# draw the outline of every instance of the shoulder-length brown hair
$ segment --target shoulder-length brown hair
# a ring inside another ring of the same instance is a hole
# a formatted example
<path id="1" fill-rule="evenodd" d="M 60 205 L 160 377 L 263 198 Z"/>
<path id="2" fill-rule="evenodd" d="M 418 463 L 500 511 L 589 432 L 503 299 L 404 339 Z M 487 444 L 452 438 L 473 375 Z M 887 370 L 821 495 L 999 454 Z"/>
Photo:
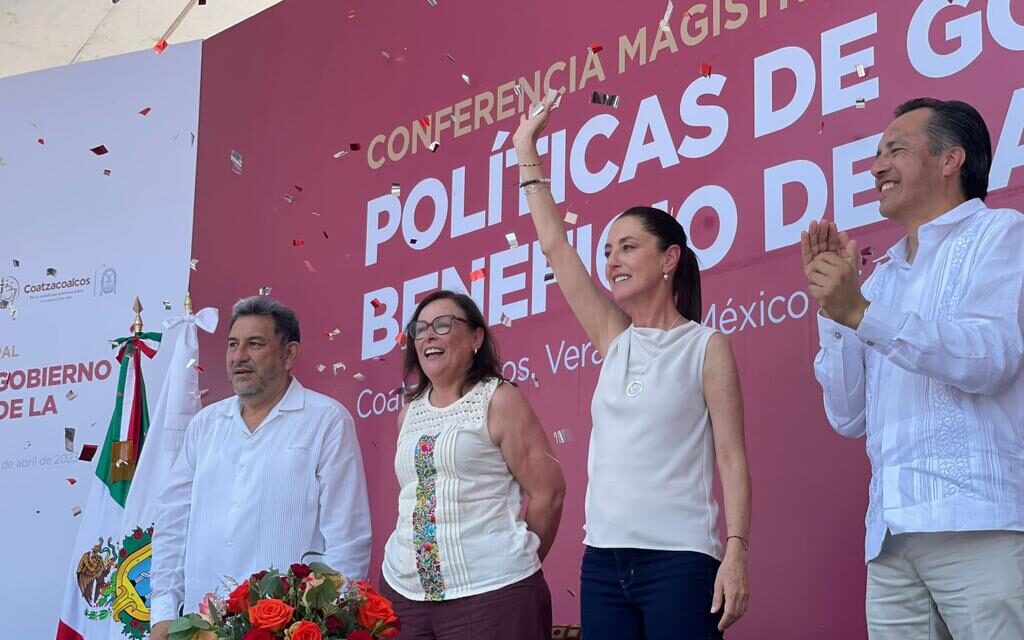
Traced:
<path id="1" fill-rule="evenodd" d="M 463 393 L 477 383 L 490 378 L 504 379 L 502 375 L 500 358 L 497 343 L 482 314 L 473 300 L 467 295 L 447 290 L 437 290 L 426 296 L 417 306 L 410 322 L 417 321 L 424 307 L 434 301 L 441 299 L 451 300 L 458 306 L 473 329 L 479 328 L 483 330 L 483 342 L 474 357 L 471 366 L 466 372 L 462 388 Z M 430 388 L 430 382 L 419 363 L 417 350 L 406 326 L 405 330 L 407 338 L 407 346 L 405 352 L 403 366 L 403 383 L 406 389 L 405 396 L 406 402 L 420 398 Z"/>

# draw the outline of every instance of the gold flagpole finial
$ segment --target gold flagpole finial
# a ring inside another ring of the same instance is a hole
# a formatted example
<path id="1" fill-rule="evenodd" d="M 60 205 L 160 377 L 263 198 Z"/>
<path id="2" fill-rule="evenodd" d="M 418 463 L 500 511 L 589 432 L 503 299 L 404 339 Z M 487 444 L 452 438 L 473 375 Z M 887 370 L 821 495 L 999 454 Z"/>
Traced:
<path id="1" fill-rule="evenodd" d="M 140 313 L 143 311 L 143 307 L 138 297 L 136 297 L 134 302 L 133 309 L 137 313 L 132 327 L 132 333 L 138 333 L 142 332 L 143 326 L 143 321 Z"/>
<path id="2" fill-rule="evenodd" d="M 184 303 L 184 310 L 186 314 L 192 315 L 193 313 L 192 300 L 189 292 L 187 291 Z"/>

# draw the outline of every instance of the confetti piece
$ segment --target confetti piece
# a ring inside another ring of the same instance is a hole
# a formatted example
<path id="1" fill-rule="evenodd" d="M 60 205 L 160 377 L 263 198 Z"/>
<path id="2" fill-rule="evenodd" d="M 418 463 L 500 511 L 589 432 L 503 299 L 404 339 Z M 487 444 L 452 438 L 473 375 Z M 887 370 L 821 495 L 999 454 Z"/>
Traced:
<path id="1" fill-rule="evenodd" d="M 555 280 L 555 276 L 554 273 L 546 273 L 544 277 L 544 282 L 550 282 Z"/>
<path id="2" fill-rule="evenodd" d="M 398 345 L 403 348 L 406 346 L 407 338 L 405 332 L 401 332 L 396 336 L 395 340 Z M 384 358 L 380 358 L 379 361 L 384 361 Z"/>
<path id="3" fill-rule="evenodd" d="M 437 0 L 427 0 L 427 3 L 432 7 L 436 7 L 437 5 Z"/>
<path id="4" fill-rule="evenodd" d="M 588 49 L 591 53 L 596 54 L 603 50 L 603 48 L 598 42 L 594 42 L 589 45 Z"/>
<path id="5" fill-rule="evenodd" d="M 88 444 L 83 446 L 79 456 L 79 460 L 87 462 L 91 461 L 95 455 L 97 451 L 97 445 L 92 444 Z"/>
<path id="6" fill-rule="evenodd" d="M 139 114 L 140 115 L 144 117 L 148 115 L 151 111 L 151 107 L 147 107 L 145 108 L 144 108 L 138 112 Z"/>
<path id="7" fill-rule="evenodd" d="M 865 65 L 859 64 L 857 65 L 856 66 L 856 72 L 858 76 L 862 78 L 866 76 L 866 70 L 864 66 Z"/>
<path id="8" fill-rule="evenodd" d="M 76 479 L 72 477 L 65 478 L 69 485 L 73 486 L 77 483 L 77 479 Z"/>
<path id="9" fill-rule="evenodd" d="M 16 259 L 12 259 L 12 264 L 14 268 L 16 268 L 20 267 L 20 261 Z"/>
<path id="10" fill-rule="evenodd" d="M 519 245 L 518 241 L 514 232 L 510 232 L 505 235 L 508 244 L 510 249 L 516 249 Z"/>
<path id="11" fill-rule="evenodd" d="M 82 509 L 78 506 L 76 506 L 72 508 L 72 513 L 74 517 L 78 517 L 82 513 Z"/>
<path id="12" fill-rule="evenodd" d="M 329 237 L 326 231 L 322 231 L 322 233 L 325 239 L 329 239 Z M 320 215 L 315 212 L 312 213 L 315 215 Z"/>
<path id="13" fill-rule="evenodd" d="M 432 141 L 428 147 L 429 151 L 434 152 L 436 152 L 437 148 L 441 145 L 438 141 Z"/>
<path id="14" fill-rule="evenodd" d="M 381 53 L 384 58 L 388 60 L 390 60 L 391 56 L 390 53 L 384 50 L 382 50 Z"/>
<path id="15" fill-rule="evenodd" d="M 445 53 L 446 57 L 453 63 L 457 62 L 456 61 L 454 57 L 450 54 Z"/>
<path id="16" fill-rule="evenodd" d="M 357 151 L 361 150 L 361 144 L 357 142 L 355 143 L 350 143 L 349 147 L 351 151 Z"/>
<path id="17" fill-rule="evenodd" d="M 318 364 L 316 368 L 318 372 L 322 373 L 326 368 L 326 366 L 321 363 L 322 364 Z"/>
<path id="18" fill-rule="evenodd" d="M 304 240 L 300 239 L 293 239 L 292 242 L 292 246 L 295 247 L 303 247 L 304 245 Z"/>
<path id="19" fill-rule="evenodd" d="M 401 197 L 401 188 L 400 183 L 392 183 L 391 190 L 391 194 L 396 197 Z"/>
<path id="20" fill-rule="evenodd" d="M 267 286 L 265 287 L 261 287 L 259 290 L 259 295 L 263 296 L 267 296 L 271 294 L 272 288 L 273 287 Z"/>
<path id="21" fill-rule="evenodd" d="M 230 158 L 232 165 L 232 169 L 235 173 L 241 175 L 243 168 L 243 157 L 241 153 L 236 150 L 232 150 L 230 153 Z"/>
<path id="22" fill-rule="evenodd" d="M 508 315 L 503 313 L 501 317 L 501 322 L 507 327 L 511 327 L 512 325 L 512 320 Z"/>
<path id="23" fill-rule="evenodd" d="M 43 138 L 38 138 L 37 141 L 37 143 L 41 145 L 45 145 L 45 139 Z"/>
<path id="24" fill-rule="evenodd" d="M 350 9 L 347 16 L 349 20 L 353 20 L 357 17 L 357 13 L 355 9 Z"/>
<path id="25" fill-rule="evenodd" d="M 199 399 L 207 395 L 210 389 L 202 389 L 202 390 L 191 392 L 189 392 L 189 396 L 196 399 Z"/>
<path id="26" fill-rule="evenodd" d="M 539 388 L 540 386 L 540 382 L 535 373 L 531 373 L 531 381 L 533 385 L 534 388 Z"/>
<path id="27" fill-rule="evenodd" d="M 361 381 L 365 380 L 365 376 L 361 373 L 357 373 L 353 375 L 353 378 L 359 381 Z"/>
<path id="28" fill-rule="evenodd" d="M 167 48 L 168 44 L 165 39 L 160 39 L 153 47 L 153 49 L 156 53 L 161 54 Z"/>
<path id="29" fill-rule="evenodd" d="M 342 332 L 339 327 L 329 331 L 324 331 L 324 335 L 331 341 Z"/>
<path id="30" fill-rule="evenodd" d="M 701 63 L 700 68 L 700 74 L 704 77 L 710 77 L 712 73 L 712 66 L 708 63 Z"/>
<path id="31" fill-rule="evenodd" d="M 471 272 L 471 282 L 474 282 L 478 280 L 482 280 L 486 278 L 485 269 L 481 268 L 482 269 L 475 270 Z"/>
<path id="32" fill-rule="evenodd" d="M 192 359 L 189 359 L 186 365 L 186 369 L 191 368 L 196 365 L 198 361 L 194 358 L 190 358 Z"/>
<path id="33" fill-rule="evenodd" d="M 70 401 L 72 401 L 78 397 L 78 396 L 73 390 L 69 390 L 65 395 L 66 398 Z"/>
<path id="34" fill-rule="evenodd" d="M 73 427 L 65 427 L 64 430 L 65 447 L 66 451 L 70 452 L 74 452 L 74 442 L 76 429 Z"/>
<path id="35" fill-rule="evenodd" d="M 567 212 L 564 218 L 564 221 L 569 224 L 576 224 L 578 218 L 577 214 L 571 212 Z"/>
<path id="36" fill-rule="evenodd" d="M 111 174 L 111 170 L 107 169 L 104 169 L 103 171 L 103 175 L 106 176 L 110 176 Z"/>
<path id="37" fill-rule="evenodd" d="M 672 14 L 674 7 L 672 0 L 669 0 L 663 17 L 659 24 L 662 31 L 666 31 L 667 32 L 671 30 L 668 24 Z"/>
<path id="38" fill-rule="evenodd" d="M 516 83 L 513 87 L 513 91 L 514 95 L 518 97 L 522 95 L 523 91 L 523 90 L 520 84 Z"/>
<path id="39" fill-rule="evenodd" d="M 465 74 L 461 75 L 463 81 L 468 85 L 471 81 L 469 76 Z"/>
<path id="40" fill-rule="evenodd" d="M 382 302 L 377 298 L 373 298 L 371 301 L 371 305 L 372 305 L 374 309 L 379 309 L 384 306 Z"/>
<path id="41" fill-rule="evenodd" d="M 864 98 L 858 98 L 856 101 L 856 105 L 855 105 L 857 109 L 864 109 L 866 106 L 866 99 Z"/>
<path id="42" fill-rule="evenodd" d="M 576 597 L 576 593 L 570 588 L 567 587 L 566 590 L 569 594 L 570 596 L 575 597 Z"/>
<path id="43" fill-rule="evenodd" d="M 611 94 L 606 94 L 595 91 L 592 94 L 592 98 L 591 102 L 595 104 L 600 104 L 606 106 L 610 106 L 617 109 L 619 104 L 620 99 L 619 96 Z"/>
<path id="44" fill-rule="evenodd" d="M 419 122 L 424 129 L 428 129 L 430 126 L 430 120 L 429 115 L 423 117 L 419 119 Z"/>
<path id="45" fill-rule="evenodd" d="M 294 201 L 294 197 L 289 194 L 284 194 L 283 198 L 288 204 L 292 204 Z"/>
<path id="46" fill-rule="evenodd" d="M 346 365 L 342 362 L 337 362 L 332 365 L 333 376 L 334 375 L 336 376 L 339 370 L 344 371 L 347 369 Z"/>
<path id="47" fill-rule="evenodd" d="M 332 155 L 336 159 L 343 157 L 343 156 L 348 154 L 348 150 L 341 150 Z"/>
<path id="48" fill-rule="evenodd" d="M 168 300 L 164 300 L 163 303 L 165 310 L 170 311 L 172 310 L 172 303 Z"/>
<path id="49" fill-rule="evenodd" d="M 563 444 L 570 443 L 574 441 L 574 437 L 569 429 L 562 429 L 554 433 L 554 439 L 557 444 Z"/>
<path id="50" fill-rule="evenodd" d="M 304 260 L 304 263 L 307 269 L 308 270 L 313 273 L 316 273 L 316 270 L 309 260 Z"/>
<path id="51" fill-rule="evenodd" d="M 55 277 L 57 274 L 57 269 L 55 268 L 47 268 L 46 273 L 47 276 Z"/>

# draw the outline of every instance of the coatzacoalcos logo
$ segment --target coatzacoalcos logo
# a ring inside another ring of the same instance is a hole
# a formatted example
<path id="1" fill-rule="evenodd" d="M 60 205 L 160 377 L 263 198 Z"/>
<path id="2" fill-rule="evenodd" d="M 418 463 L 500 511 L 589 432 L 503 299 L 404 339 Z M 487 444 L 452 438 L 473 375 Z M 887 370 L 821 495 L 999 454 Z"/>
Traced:
<path id="1" fill-rule="evenodd" d="M 13 305 L 18 295 L 20 286 L 17 280 L 12 276 L 4 276 L 0 278 L 0 310 Z"/>

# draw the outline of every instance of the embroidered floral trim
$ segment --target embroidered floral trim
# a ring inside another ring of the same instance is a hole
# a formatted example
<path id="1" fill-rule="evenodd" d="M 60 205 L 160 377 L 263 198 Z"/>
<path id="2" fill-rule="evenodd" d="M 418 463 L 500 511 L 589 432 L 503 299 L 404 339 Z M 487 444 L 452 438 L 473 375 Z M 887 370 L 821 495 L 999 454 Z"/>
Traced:
<path id="1" fill-rule="evenodd" d="M 416 441 L 415 462 L 417 476 L 416 501 L 412 515 L 413 539 L 418 575 L 428 601 L 442 601 L 446 595 L 437 541 L 436 522 L 436 484 L 437 471 L 434 461 L 434 446 L 437 435 L 424 435 Z"/>

